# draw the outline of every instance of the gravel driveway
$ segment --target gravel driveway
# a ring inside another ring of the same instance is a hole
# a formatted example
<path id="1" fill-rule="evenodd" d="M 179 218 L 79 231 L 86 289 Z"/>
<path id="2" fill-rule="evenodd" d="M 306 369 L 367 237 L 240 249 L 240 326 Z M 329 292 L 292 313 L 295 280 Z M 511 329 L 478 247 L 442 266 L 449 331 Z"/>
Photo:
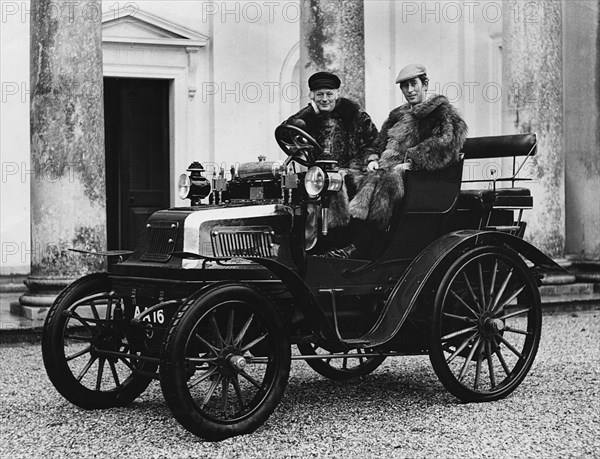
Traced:
<path id="1" fill-rule="evenodd" d="M 130 407 L 103 411 L 85 411 L 65 402 L 50 384 L 43 368 L 39 345 L 0 346 L 0 395 L 2 403 L 0 431 L 0 457 L 9 459 L 41 457 L 72 458 L 169 458 L 204 457 L 244 458 L 329 457 L 343 458 L 392 457 L 549 457 L 600 457 L 600 310 L 570 314 L 545 315 L 540 350 L 531 372 L 520 387 L 505 400 L 483 404 L 461 404 L 443 388 L 437 379 L 426 356 L 389 359 L 370 376 L 342 383 L 329 381 L 316 374 L 303 362 L 294 362 L 288 387 L 282 403 L 266 424 L 253 434 L 208 444 L 188 433 L 174 420 L 165 405 L 157 381 Z"/>

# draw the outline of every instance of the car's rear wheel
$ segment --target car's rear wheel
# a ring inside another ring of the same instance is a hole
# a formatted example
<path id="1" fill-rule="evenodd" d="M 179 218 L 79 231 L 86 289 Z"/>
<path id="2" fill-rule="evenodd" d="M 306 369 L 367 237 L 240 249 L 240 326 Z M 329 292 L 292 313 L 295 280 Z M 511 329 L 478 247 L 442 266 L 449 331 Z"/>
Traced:
<path id="1" fill-rule="evenodd" d="M 356 349 L 345 352 L 335 353 L 330 352 L 312 343 L 302 343 L 297 345 L 301 355 L 309 357 L 305 361 L 314 371 L 327 378 L 334 380 L 342 380 L 349 379 L 369 374 L 379 367 L 386 358 L 383 356 L 363 356 L 367 352 L 363 349 Z M 323 355 L 323 359 L 318 359 L 310 358 L 319 355 Z"/>
<path id="2" fill-rule="evenodd" d="M 135 357 L 139 353 L 131 351 L 124 333 L 124 321 L 121 300 L 111 289 L 107 274 L 97 273 L 82 278 L 74 282 L 61 292 L 48 312 L 42 333 L 42 352 L 45 368 L 50 380 L 60 394 L 73 404 L 86 409 L 107 408 L 129 404 L 146 389 L 152 378 L 138 374 L 136 370 L 155 371 L 157 364 L 139 362 Z"/>
<path id="3" fill-rule="evenodd" d="M 163 346 L 160 373 L 161 386 L 167 404 L 178 421 L 189 431 L 208 440 L 218 440 L 251 432 L 264 423 L 274 410 L 282 398 L 288 379 L 291 361 L 289 339 L 276 310 L 268 298 L 251 287 L 240 284 L 226 284 L 210 289 L 188 299 L 174 316 Z"/>
<path id="4" fill-rule="evenodd" d="M 503 247 L 485 246 L 474 248 L 461 255 L 450 267 L 442 279 L 436 295 L 433 317 L 430 350 L 430 357 L 434 370 L 446 388 L 453 394 L 464 401 L 475 402 L 498 400 L 505 397 L 517 388 L 529 371 L 536 355 L 541 334 L 542 318 L 540 297 L 536 282 L 526 265 L 514 251 Z"/>

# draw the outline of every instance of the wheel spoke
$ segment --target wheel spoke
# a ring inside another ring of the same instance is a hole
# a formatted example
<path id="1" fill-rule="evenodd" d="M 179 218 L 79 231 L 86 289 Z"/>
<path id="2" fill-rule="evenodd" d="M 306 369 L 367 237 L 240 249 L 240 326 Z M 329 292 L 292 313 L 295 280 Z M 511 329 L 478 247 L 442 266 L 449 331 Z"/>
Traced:
<path id="1" fill-rule="evenodd" d="M 472 327 L 465 328 L 449 334 L 442 337 L 441 340 L 443 342 L 447 341 L 455 337 L 468 333 L 477 329 L 477 327 L 475 326 L 470 326 Z"/>
<path id="2" fill-rule="evenodd" d="M 481 301 L 483 306 L 483 310 L 487 310 L 488 309 L 487 304 L 485 300 L 485 291 L 483 277 L 483 273 L 482 269 L 481 262 L 478 262 L 478 272 L 479 286 L 479 290 L 481 297 Z"/>
<path id="3" fill-rule="evenodd" d="M 206 394 L 200 407 L 201 409 L 205 407 L 212 397 L 215 391 L 221 380 L 221 375 L 217 375 L 212 381 L 210 386 Z"/>
<path id="4" fill-rule="evenodd" d="M 99 361 L 98 368 L 98 372 L 96 382 L 96 391 L 100 391 L 101 387 L 102 378 L 104 369 L 104 366 L 106 359 L 100 356 Z"/>
<path id="5" fill-rule="evenodd" d="M 226 416 L 228 404 L 229 386 L 229 378 L 225 377 L 222 380 L 222 411 Z"/>
<path id="6" fill-rule="evenodd" d="M 105 320 L 109 321 L 111 317 L 112 303 L 112 297 L 108 297 L 108 301 L 106 309 L 105 318 Z"/>
<path id="7" fill-rule="evenodd" d="M 252 313 L 244 325 L 235 339 L 233 343 L 234 346 L 238 346 L 242 341 L 254 317 L 254 313 L 253 315 Z"/>
<path id="8" fill-rule="evenodd" d="M 188 388 L 191 389 L 197 385 L 201 382 L 210 377 L 217 371 L 217 367 L 212 367 L 212 368 L 200 376 L 194 381 L 188 383 Z"/>
<path id="9" fill-rule="evenodd" d="M 533 334 L 531 332 L 522 330 L 507 326 L 504 330 L 507 332 L 510 332 L 525 335 L 529 336 Z"/>
<path id="10" fill-rule="evenodd" d="M 254 378 L 248 374 L 245 370 L 243 370 L 238 373 L 260 390 L 262 387 L 260 383 Z"/>
<path id="11" fill-rule="evenodd" d="M 458 380 L 461 381 L 464 377 L 468 368 L 468 364 L 471 362 L 476 349 L 479 348 L 479 345 L 481 341 L 481 337 L 477 337 L 477 339 L 474 345 L 472 345 L 471 349 L 468 355 L 463 364 L 461 371 L 459 375 Z"/>
<path id="12" fill-rule="evenodd" d="M 234 316 L 234 310 L 233 306 L 230 310 L 228 318 L 227 332 L 226 337 L 226 344 L 232 344 L 233 338 Z"/>
<path id="13" fill-rule="evenodd" d="M 241 352 L 245 352 L 249 350 L 264 339 L 268 334 L 269 333 L 265 333 L 252 341 L 240 349 Z"/>
<path id="14" fill-rule="evenodd" d="M 462 272 L 464 279 L 464 281 L 466 285 L 470 295 L 480 312 L 483 312 L 483 308 L 474 292 L 470 282 L 467 276 L 466 271 L 463 270 Z"/>
<path id="15" fill-rule="evenodd" d="M 498 258 L 494 259 L 494 264 L 491 281 L 487 300 L 487 305 L 491 304 L 492 300 L 494 297 L 494 292 L 497 273 L 498 267 Z"/>
<path id="16" fill-rule="evenodd" d="M 470 318 L 465 316 L 461 316 L 445 312 L 444 311 L 443 316 L 454 319 L 472 323 L 473 321 L 474 320 Z"/>
<path id="17" fill-rule="evenodd" d="M 240 410 L 243 410 L 245 407 L 245 402 L 243 394 L 241 390 L 237 376 L 235 376 L 232 380 L 232 384 L 234 388 L 237 397 L 240 404 Z"/>
<path id="18" fill-rule="evenodd" d="M 507 341 L 501 336 L 499 335 L 497 335 L 499 340 L 510 350 L 517 356 L 521 359 L 523 358 L 522 354 L 516 349 Z"/>
<path id="19" fill-rule="evenodd" d="M 483 342 L 484 341 L 481 341 L 476 351 L 477 355 L 476 369 L 474 385 L 473 386 L 474 390 L 478 390 L 479 383 L 481 370 L 482 360 L 483 359 L 481 349 Z"/>
<path id="20" fill-rule="evenodd" d="M 90 351 L 92 348 L 92 346 L 91 345 L 73 354 L 66 357 L 64 358 L 68 361 L 73 360 L 73 359 L 90 352 Z"/>
<path id="21" fill-rule="evenodd" d="M 485 344 L 487 345 L 485 346 L 486 352 L 486 358 L 488 362 L 489 375 L 491 387 L 493 388 L 496 386 L 495 377 L 495 372 L 494 370 L 492 357 L 491 348 L 489 340 L 487 340 Z"/>
<path id="22" fill-rule="evenodd" d="M 505 279 L 500 288 L 493 299 L 489 308 L 488 309 L 492 311 L 496 311 L 495 310 L 498 305 L 499 301 L 503 294 L 512 276 L 513 272 L 513 268 L 511 268 L 508 273 Z"/>
<path id="23" fill-rule="evenodd" d="M 522 314 L 527 313 L 529 312 L 529 308 L 527 309 L 523 309 L 519 310 L 506 314 L 503 316 L 497 317 L 497 319 L 505 320 Z"/>
<path id="24" fill-rule="evenodd" d="M 109 361 L 109 365 L 115 382 L 117 387 L 118 387 L 121 385 L 119 379 L 116 368 L 115 363 L 111 361 Z"/>
<path id="25" fill-rule="evenodd" d="M 509 376 L 510 372 L 508 365 L 507 365 L 499 347 L 495 339 L 496 338 L 492 338 L 495 350 L 495 354 L 496 354 L 507 376 Z"/>
<path id="26" fill-rule="evenodd" d="M 94 338 L 93 336 L 89 336 L 71 335 L 65 335 L 65 340 L 69 339 L 77 341 L 92 342 Z"/>
<path id="27" fill-rule="evenodd" d="M 505 306 L 512 302 L 525 288 L 525 284 L 523 286 L 516 290 L 507 300 L 502 302 L 502 303 L 497 304 L 493 310 L 493 313 L 497 313 L 499 311 Z"/>
<path id="28" fill-rule="evenodd" d="M 225 347 L 225 342 L 220 332 L 218 325 L 214 316 L 214 310 L 211 315 L 210 320 L 212 326 L 215 331 L 219 341 L 221 347 Z"/>
<path id="29" fill-rule="evenodd" d="M 92 313 L 95 319 L 99 320 L 100 318 L 98 311 L 96 307 L 95 302 L 93 299 L 90 304 L 90 307 L 92 311 Z"/>
<path id="30" fill-rule="evenodd" d="M 452 355 L 445 360 L 449 364 L 458 354 L 464 350 L 471 340 L 477 336 L 477 332 L 476 332 L 472 334 L 465 340 L 463 342 L 452 354 Z"/>
<path id="31" fill-rule="evenodd" d="M 197 332 L 196 331 L 195 336 L 196 338 L 209 348 L 209 350 L 213 352 L 214 354 L 218 355 L 219 351 L 219 349 L 218 349 L 206 340 Z"/>
<path id="32" fill-rule="evenodd" d="M 464 306 L 472 313 L 474 317 L 478 317 L 478 313 L 473 310 L 461 297 L 452 290 L 450 290 L 450 293 Z"/>
<path id="33" fill-rule="evenodd" d="M 70 312 L 71 316 L 72 317 L 79 321 L 92 335 L 92 337 L 96 337 L 96 334 L 93 328 L 87 323 L 86 319 L 82 318 L 77 312 L 73 311 Z"/>
<path id="34" fill-rule="evenodd" d="M 131 362 L 129 362 L 126 358 L 122 357 L 118 357 L 118 359 L 124 363 L 133 373 L 134 369 L 134 368 Z"/>
<path id="35" fill-rule="evenodd" d="M 76 379 L 79 383 L 85 375 L 96 360 L 98 358 L 94 356 L 90 356 L 90 358 Z"/>

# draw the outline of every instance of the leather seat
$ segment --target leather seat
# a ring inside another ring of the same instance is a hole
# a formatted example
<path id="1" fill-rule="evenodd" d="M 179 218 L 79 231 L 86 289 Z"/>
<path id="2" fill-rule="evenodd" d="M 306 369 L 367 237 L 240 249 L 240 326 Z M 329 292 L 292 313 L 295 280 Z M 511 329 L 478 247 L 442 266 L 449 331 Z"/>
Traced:
<path id="1" fill-rule="evenodd" d="M 533 198 L 529 189 L 525 188 L 504 188 L 495 190 L 489 189 L 460 190 L 457 205 L 457 210 L 489 210 L 494 207 L 495 208 L 501 207 L 508 208 L 531 208 L 533 204 Z"/>

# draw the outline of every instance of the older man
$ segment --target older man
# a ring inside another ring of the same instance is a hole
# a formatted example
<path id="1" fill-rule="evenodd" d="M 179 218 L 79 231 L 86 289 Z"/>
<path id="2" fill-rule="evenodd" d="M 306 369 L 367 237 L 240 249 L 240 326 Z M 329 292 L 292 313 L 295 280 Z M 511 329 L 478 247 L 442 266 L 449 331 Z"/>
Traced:
<path id="1" fill-rule="evenodd" d="M 282 123 L 294 125 L 303 129 L 314 138 L 322 147 L 324 151 L 318 159 L 333 159 L 338 161 L 339 166 L 349 171 L 366 167 L 365 159 L 369 156 L 370 148 L 377 136 L 378 132 L 369 115 L 356 103 L 346 98 L 339 96 L 340 80 L 335 74 L 327 72 L 317 72 L 310 77 L 308 81 L 310 101 L 308 105 Z M 347 225 L 350 219 L 347 190 L 345 188 L 341 194 L 332 200 L 331 206 L 329 227 L 337 227 Z M 352 180 L 347 178 L 346 182 L 350 189 L 351 197 L 353 193 Z"/>
<path id="2" fill-rule="evenodd" d="M 445 96 L 437 95 L 427 99 L 428 79 L 425 67 L 419 64 L 412 64 L 403 68 L 396 79 L 407 103 L 391 111 L 381 130 L 373 147 L 374 152 L 368 157 L 368 172 L 359 179 L 357 193 L 350 203 L 350 212 L 354 221 L 358 221 L 358 234 L 353 245 L 327 253 L 333 257 L 365 257 L 369 252 L 369 239 L 381 240 L 381 236 L 389 224 L 393 211 L 404 195 L 403 172 L 408 169 L 432 171 L 442 169 L 458 160 L 460 151 L 466 139 L 467 126 Z"/>

